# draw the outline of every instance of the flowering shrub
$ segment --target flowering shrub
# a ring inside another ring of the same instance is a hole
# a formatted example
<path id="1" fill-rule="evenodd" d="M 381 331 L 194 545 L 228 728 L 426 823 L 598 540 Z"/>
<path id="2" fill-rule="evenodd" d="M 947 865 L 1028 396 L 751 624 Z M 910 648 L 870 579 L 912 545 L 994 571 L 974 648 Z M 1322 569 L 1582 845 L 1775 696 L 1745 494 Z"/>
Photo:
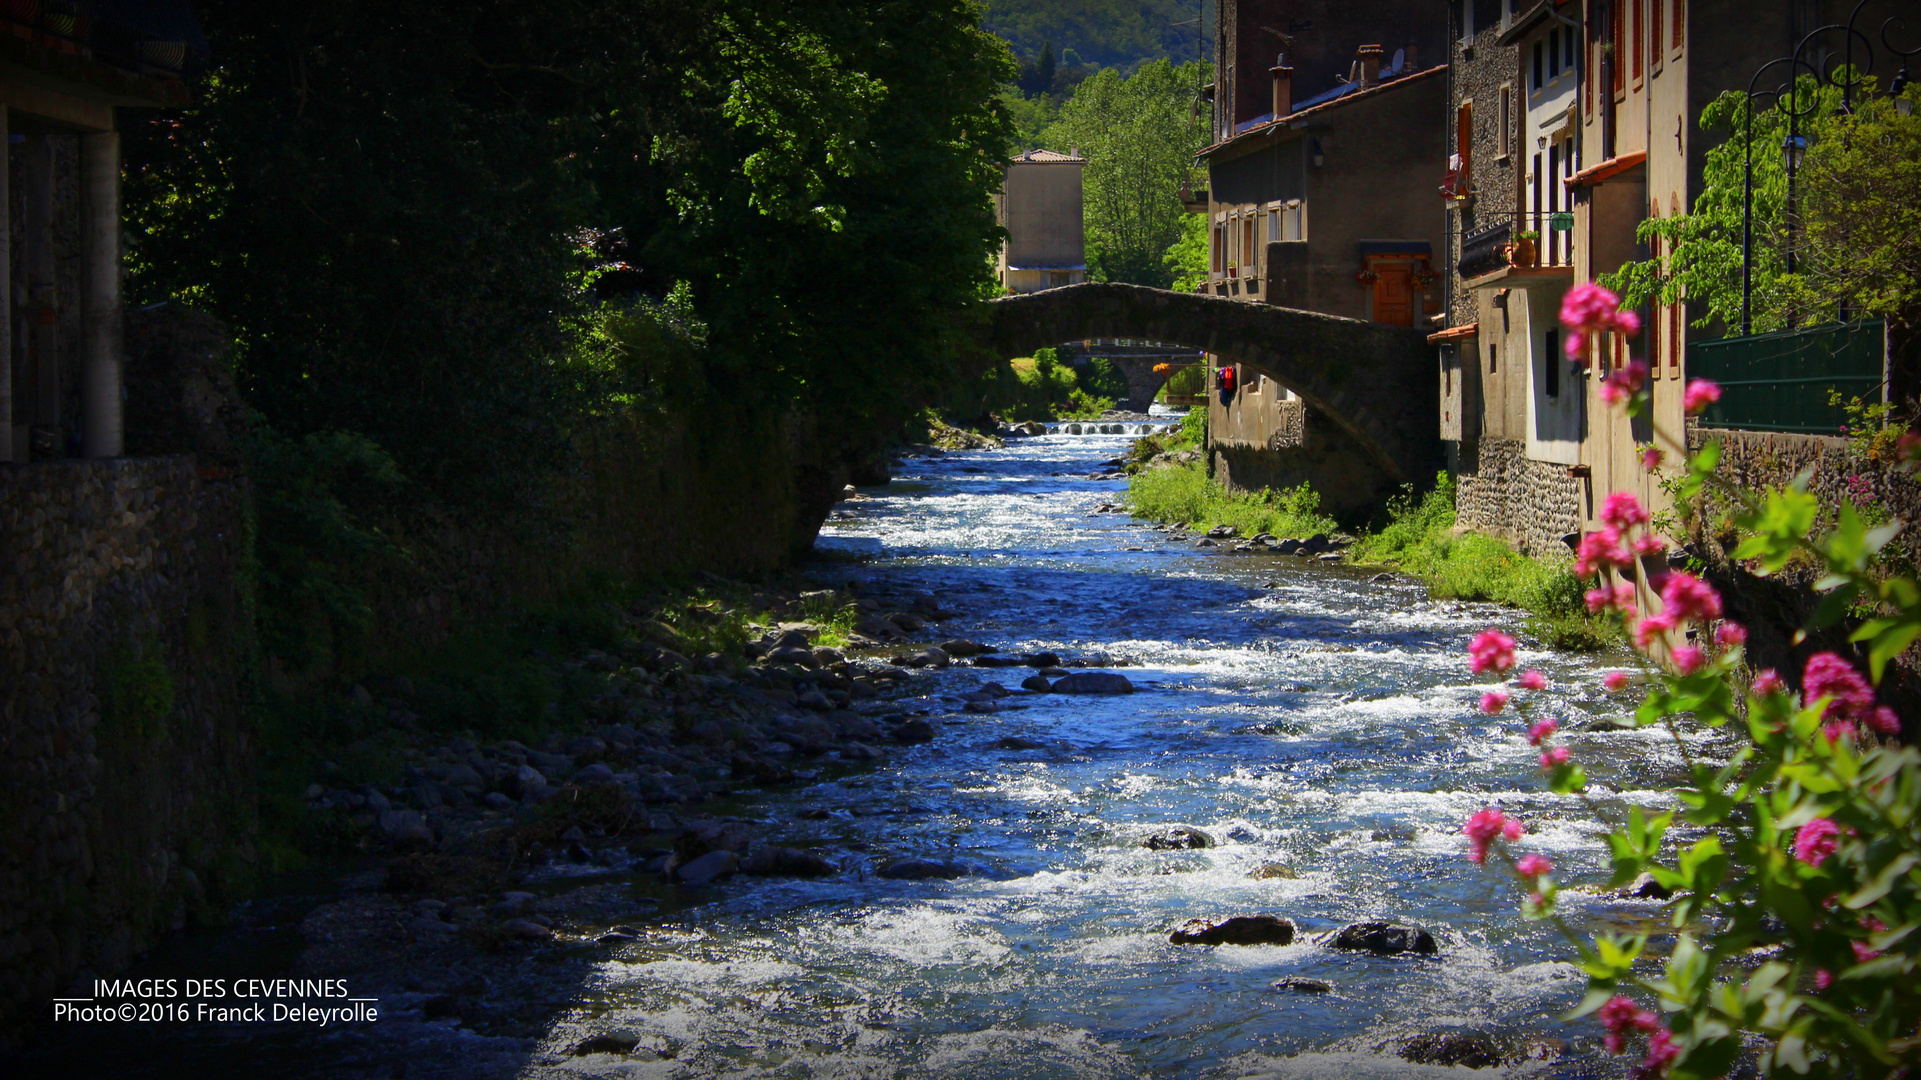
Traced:
<path id="1" fill-rule="evenodd" d="M 1642 654 L 1643 697 L 1630 722 L 1667 728 L 1687 767 L 1674 809 L 1651 815 L 1635 806 L 1611 823 L 1609 889 L 1625 886 L 1646 874 L 1667 893 L 1673 943 L 1663 962 L 1649 953 L 1649 933 L 1581 933 L 1562 914 L 1552 861 L 1537 852 L 1521 852 L 1526 825 L 1497 809 L 1480 810 L 1463 827 L 1474 863 L 1496 855 L 1527 888 L 1526 914 L 1552 923 L 1575 947 L 1589 978 L 1588 995 L 1572 1016 L 1595 1015 L 1611 1054 L 1641 1048 L 1634 1077 L 1709 1080 L 1726 1076 L 1745 1047 L 1758 1054 L 1762 1070 L 1818 1077 L 1907 1077 L 1921 1065 L 1921 754 L 1885 739 L 1901 731 L 1895 712 L 1878 702 L 1869 676 L 1834 651 L 1807 660 L 1797 695 L 1775 670 L 1744 678 L 1746 629 L 1725 619 L 1722 598 L 1709 583 L 1685 571 L 1642 572 L 1639 557 L 1667 548 L 1633 495 L 1615 492 L 1602 504 L 1601 529 L 1582 538 L 1576 569 L 1600 579 L 1587 598 L 1589 609 L 1619 621 Z M 1733 554 L 1764 575 L 1806 558 L 1828 571 L 1815 587 L 1827 594 L 1814 622 L 1829 626 L 1851 611 L 1871 613 L 1851 637 L 1865 646 L 1872 679 L 1921 634 L 1921 583 L 1877 567 L 1876 555 L 1900 527 L 1868 528 L 1853 505 L 1841 504 L 1833 528 L 1816 535 L 1817 502 L 1795 486 L 1757 496 L 1717 480 L 1718 445 L 1691 455 L 1677 495 L 1692 499 L 1710 484 L 1740 505 L 1744 540 Z M 1595 815 L 1606 817 L 1570 747 L 1556 743 L 1558 720 L 1533 715 L 1546 679 L 1532 670 L 1484 695 L 1483 711 L 1516 714 L 1553 791 L 1576 797 Z M 1562 312 L 1573 357 L 1590 334 L 1604 330 L 1632 333 L 1607 290 L 1585 285 L 1571 291 Z M 1472 671 L 1502 678 L 1516 666 L 1514 639 L 1490 627 L 1468 645 Z M 1724 762 L 1698 758 L 1682 735 L 1682 725 L 1737 726 L 1747 736 Z M 1648 408 L 1644 379 L 1628 364 L 1600 392 L 1632 413 Z M 1719 387 L 1697 378 L 1684 389 L 1684 408 L 1696 415 L 1719 398 Z M 1609 693 L 1624 693 L 1635 680 L 1628 672 L 1610 672 L 1602 680 Z M 1660 604 L 1642 611 L 1635 578 Z M 1686 844 L 1669 834 L 1677 820 L 1692 831 Z M 1653 470 L 1663 455 L 1651 446 L 1643 460 Z M 1675 454 L 1686 449 L 1657 431 Z"/>

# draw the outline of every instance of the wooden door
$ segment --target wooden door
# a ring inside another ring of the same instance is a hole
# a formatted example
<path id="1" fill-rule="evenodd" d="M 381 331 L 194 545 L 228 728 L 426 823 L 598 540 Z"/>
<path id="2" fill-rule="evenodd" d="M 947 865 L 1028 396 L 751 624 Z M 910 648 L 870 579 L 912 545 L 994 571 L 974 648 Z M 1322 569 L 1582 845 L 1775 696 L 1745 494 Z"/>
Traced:
<path id="1" fill-rule="evenodd" d="M 1373 286 L 1374 322 L 1405 327 L 1412 327 L 1413 310 L 1412 265 L 1406 262 L 1381 262 L 1372 265 L 1377 277 Z"/>

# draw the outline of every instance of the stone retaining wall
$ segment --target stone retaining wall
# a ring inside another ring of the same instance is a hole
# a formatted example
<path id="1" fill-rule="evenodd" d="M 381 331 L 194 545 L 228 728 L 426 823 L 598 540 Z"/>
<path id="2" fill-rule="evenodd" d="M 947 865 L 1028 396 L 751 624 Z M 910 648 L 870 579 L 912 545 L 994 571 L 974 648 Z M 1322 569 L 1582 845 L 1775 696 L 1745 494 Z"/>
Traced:
<path id="1" fill-rule="evenodd" d="M 238 584 L 245 545 L 244 484 L 221 469 L 203 472 L 193 456 L 0 465 L 0 712 L 0 1023 L 32 1018 L 79 978 L 118 971 L 163 931 L 181 926 L 211 885 L 247 871 L 253 796 L 250 739 L 241 715 L 240 663 L 251 647 L 250 620 Z"/>
<path id="2" fill-rule="evenodd" d="M 1583 491 L 1582 481 L 1567 477 L 1567 465 L 1528 459 L 1521 441 L 1482 437 L 1462 459 L 1456 477 L 1457 528 L 1504 539 L 1524 553 L 1538 557 L 1562 557 L 1572 554 L 1562 538 L 1580 531 Z"/>

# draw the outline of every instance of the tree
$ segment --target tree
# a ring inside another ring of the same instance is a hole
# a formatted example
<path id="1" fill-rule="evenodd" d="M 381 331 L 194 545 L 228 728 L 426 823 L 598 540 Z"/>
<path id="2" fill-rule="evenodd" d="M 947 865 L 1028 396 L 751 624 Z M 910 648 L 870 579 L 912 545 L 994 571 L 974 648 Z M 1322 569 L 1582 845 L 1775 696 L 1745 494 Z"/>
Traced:
<path id="1" fill-rule="evenodd" d="M 1176 65 L 1161 59 L 1143 67 L 1128 78 L 1109 68 L 1080 84 L 1047 134 L 1050 144 L 1061 148 L 1078 147 L 1087 160 L 1084 175 L 1084 213 L 1090 272 L 1096 279 L 1165 287 L 1174 281 L 1163 256 L 1183 236 L 1186 214 L 1178 193 L 1192 173 L 1194 158 L 1206 139 L 1206 125 L 1197 118 L 1197 91 L 1212 75 L 1207 64 Z"/>
<path id="2" fill-rule="evenodd" d="M 1189 213 L 1184 220 L 1182 238 L 1169 249 L 1164 258 L 1164 262 L 1174 278 L 1172 286 L 1176 291 L 1189 292 L 1198 290 L 1207 279 L 1210 265 L 1210 248 L 1206 215 Z"/>

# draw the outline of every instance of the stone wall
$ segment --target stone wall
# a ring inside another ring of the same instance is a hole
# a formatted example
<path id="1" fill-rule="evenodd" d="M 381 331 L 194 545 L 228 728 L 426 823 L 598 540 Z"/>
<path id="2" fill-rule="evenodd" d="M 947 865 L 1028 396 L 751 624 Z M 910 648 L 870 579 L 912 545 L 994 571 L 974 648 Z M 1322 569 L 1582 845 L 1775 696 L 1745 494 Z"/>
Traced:
<path id="1" fill-rule="evenodd" d="M 253 816 L 251 748 L 240 708 L 240 666 L 251 645 L 250 616 L 239 583 L 247 533 L 244 482 L 191 456 L 0 465 L 0 760 L 0 1020 L 30 1015 L 79 977 L 121 969 L 159 933 L 180 926 L 210 887 L 245 871 Z"/>
<path id="2" fill-rule="evenodd" d="M 1572 554 L 1562 537 L 1581 531 L 1583 482 L 1567 476 L 1566 465 L 1529 459 L 1520 441 L 1484 437 L 1465 446 L 1456 474 L 1457 528 L 1505 539 L 1526 554 L 1538 557 L 1558 557 Z"/>

